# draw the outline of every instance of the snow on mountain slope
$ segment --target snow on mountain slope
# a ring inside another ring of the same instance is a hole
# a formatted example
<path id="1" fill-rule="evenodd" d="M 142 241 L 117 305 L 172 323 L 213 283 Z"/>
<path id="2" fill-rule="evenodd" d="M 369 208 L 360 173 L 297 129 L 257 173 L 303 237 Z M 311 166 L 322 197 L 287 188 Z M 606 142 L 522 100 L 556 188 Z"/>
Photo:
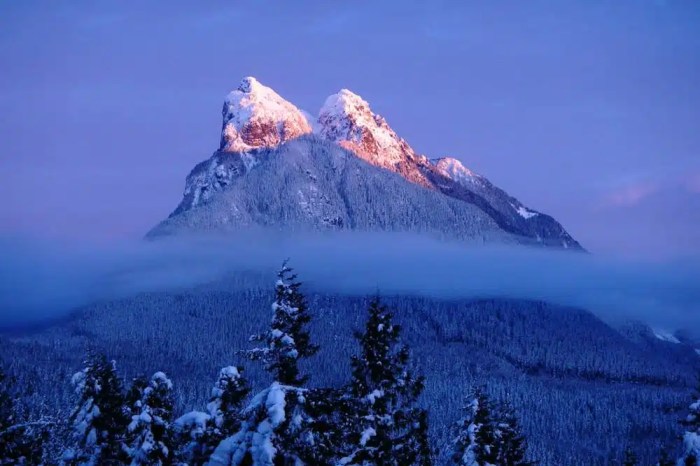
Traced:
<path id="1" fill-rule="evenodd" d="M 239 153 L 215 154 L 215 164 L 223 161 L 225 187 L 195 208 L 179 210 L 148 233 L 150 237 L 186 232 L 232 231 L 243 228 L 263 227 L 291 231 L 322 230 L 346 230 L 408 232 L 424 234 L 439 238 L 471 242 L 522 243 L 528 239 L 509 234 L 501 229 L 491 217 L 475 206 L 421 187 L 387 170 L 380 170 L 358 158 L 344 148 L 314 135 L 307 135 L 272 149 L 259 149 L 255 155 L 260 162 L 254 169 L 246 170 Z M 194 170 L 190 177 L 209 171 L 212 162 L 206 162 Z"/>
<path id="2" fill-rule="evenodd" d="M 485 182 L 481 176 L 473 172 L 464 166 L 459 160 L 449 157 L 444 157 L 431 161 L 439 171 L 446 176 L 461 184 L 469 184 L 479 186 L 483 186 Z"/>
<path id="3" fill-rule="evenodd" d="M 464 199 L 479 204 L 484 209 L 491 212 L 493 217 L 498 219 L 499 225 L 507 231 L 533 238 L 538 242 L 546 245 L 581 250 L 581 247 L 556 220 L 549 216 L 524 206 L 521 202 L 493 184 L 486 178 L 473 172 L 467 168 L 457 159 L 446 157 L 433 160 L 433 164 L 443 176 L 455 182 L 459 188 L 438 181 L 437 185 L 440 190 L 447 195 Z"/>
<path id="4" fill-rule="evenodd" d="M 676 344 L 681 344 L 680 340 L 672 333 L 668 331 L 660 329 L 651 329 L 655 337 L 660 340 L 663 341 Z"/>
<path id="5" fill-rule="evenodd" d="M 222 113 L 223 117 L 221 139 L 219 150 L 209 159 L 197 165 L 187 177 L 182 201 L 171 215 L 176 215 L 209 200 L 214 194 L 224 189 L 236 176 L 241 176 L 259 163 L 256 155 L 257 149 L 275 147 L 287 141 L 312 132 L 312 127 L 307 114 L 252 77 L 245 77 L 238 87 L 226 96 Z"/>
<path id="6" fill-rule="evenodd" d="M 312 132 L 312 128 L 301 111 L 280 96 L 270 88 L 263 85 L 252 77 L 245 77 L 240 85 L 226 97 L 223 109 L 223 123 L 220 150 L 230 152 L 240 152 L 261 147 L 272 147 L 291 139 Z"/>
<path id="7" fill-rule="evenodd" d="M 326 100 L 319 113 L 319 133 L 328 140 L 338 143 L 356 152 L 364 159 L 373 164 L 389 168 L 404 161 L 415 154 L 405 141 L 398 137 L 381 116 L 373 114 L 368 103 L 359 96 L 346 89 L 342 89 L 339 93 L 329 96 Z"/>
<path id="8" fill-rule="evenodd" d="M 332 143 L 328 148 L 340 146 L 372 166 L 396 173 L 412 184 L 422 187 L 424 196 L 431 199 L 440 199 L 427 192 L 439 193 L 477 208 L 469 210 L 487 216 L 501 230 L 509 235 L 524 237 L 517 241 L 557 247 L 581 249 L 580 245 L 552 218 L 524 206 L 519 201 L 493 185 L 485 178 L 472 172 L 456 159 L 446 157 L 433 161 L 415 152 L 405 140 L 399 137 L 382 117 L 372 112 L 368 103 L 359 96 L 345 89 L 327 98 L 315 123 L 308 115 L 253 78 L 244 79 L 239 87 L 228 95 L 224 104 L 222 137 L 219 150 L 208 160 L 197 165 L 187 178 L 183 199 L 170 217 L 175 217 L 209 202 L 236 183 L 239 178 L 247 177 L 264 166 L 267 158 L 279 156 L 273 149 L 309 133 L 317 135 L 312 140 L 323 139 Z M 371 202 L 386 203 L 379 192 L 372 192 L 358 200 L 359 205 L 350 205 L 346 208 L 357 212 L 373 208 L 366 205 Z M 298 196 L 297 202 L 303 209 L 312 209 L 314 196 L 308 193 Z M 381 229 L 390 230 L 392 221 L 386 218 L 376 218 L 375 223 L 383 225 Z M 272 218 L 262 219 L 262 213 L 254 223 L 275 224 L 281 219 Z M 281 182 L 272 173 L 266 173 L 269 179 L 260 183 Z M 438 229 L 445 234 L 451 225 L 444 225 Z M 238 206 L 220 207 L 234 212 Z M 402 232 L 406 226 L 397 224 L 396 228 Z M 370 171 L 363 169 L 368 177 Z M 420 218 L 413 223 L 421 223 Z"/>
<path id="9" fill-rule="evenodd" d="M 368 102 L 345 88 L 336 94 L 329 96 L 319 112 L 317 131 L 321 136 L 348 149 L 370 164 L 394 171 L 410 181 L 431 188 L 431 184 L 426 178 L 421 168 L 429 165 L 427 158 L 419 155 L 401 138 L 392 130 L 382 116 L 372 113 Z"/>
<path id="10" fill-rule="evenodd" d="M 501 228 L 510 233 L 525 236 L 545 245 L 567 248 L 581 249 L 580 245 L 554 219 L 526 207 L 517 200 L 493 185 L 485 178 L 467 169 L 459 160 L 448 157 L 432 160 L 415 152 L 411 146 L 394 132 L 383 117 L 373 113 L 369 105 L 364 99 L 344 88 L 338 93 L 328 97 L 319 113 L 317 131 L 322 136 L 348 149 L 370 164 L 394 171 L 410 181 L 477 206 L 489 214 Z"/>
<path id="11" fill-rule="evenodd" d="M 250 169 L 256 166 L 259 162 L 255 155 L 255 150 L 246 152 L 217 152 L 209 159 L 197 165 L 187 177 L 183 197 L 179 205 L 170 216 L 174 216 L 208 201 L 217 193 L 224 189 L 236 178 L 243 175 Z"/>

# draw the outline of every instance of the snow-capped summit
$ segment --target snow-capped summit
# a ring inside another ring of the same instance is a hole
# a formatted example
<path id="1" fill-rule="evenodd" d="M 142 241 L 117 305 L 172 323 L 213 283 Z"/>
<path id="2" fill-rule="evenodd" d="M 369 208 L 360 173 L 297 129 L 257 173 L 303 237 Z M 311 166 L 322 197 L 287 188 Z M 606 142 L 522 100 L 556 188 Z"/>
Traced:
<path id="1" fill-rule="evenodd" d="M 263 85 L 255 77 L 245 77 L 236 90 L 229 93 L 225 100 L 223 108 L 223 120 L 220 151 L 233 152 L 243 152 L 251 149 L 263 147 L 274 147 L 286 141 L 311 132 L 311 127 L 301 111 L 270 88 Z"/>
<path id="2" fill-rule="evenodd" d="M 421 173 L 413 167 L 406 166 L 415 164 L 416 159 L 422 159 L 403 139 L 399 137 L 381 116 L 373 113 L 368 103 L 358 95 L 346 89 L 340 91 L 328 97 L 319 112 L 317 132 L 323 137 L 346 148 L 371 164 L 399 172 L 410 180 L 423 185 L 428 185 Z"/>
<path id="3" fill-rule="evenodd" d="M 254 77 L 249 76 L 243 78 L 237 90 L 245 93 L 252 93 L 254 89 L 261 90 L 258 92 L 265 92 L 265 90 L 272 90 L 264 86 Z"/>

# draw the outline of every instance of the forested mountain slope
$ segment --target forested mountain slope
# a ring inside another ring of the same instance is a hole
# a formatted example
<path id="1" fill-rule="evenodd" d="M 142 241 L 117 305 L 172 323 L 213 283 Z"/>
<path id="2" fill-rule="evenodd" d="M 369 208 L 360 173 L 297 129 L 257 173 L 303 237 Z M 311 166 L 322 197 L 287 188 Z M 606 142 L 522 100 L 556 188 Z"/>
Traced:
<path id="1" fill-rule="evenodd" d="M 530 240 L 505 233 L 491 217 L 476 207 L 411 183 L 394 173 L 371 166 L 337 145 L 311 135 L 296 139 L 274 149 L 260 149 L 250 154 L 258 159 L 255 168 L 247 171 L 240 153 L 218 153 L 215 163 L 223 175 L 219 178 L 217 192 L 211 193 L 208 189 L 199 190 L 200 203 L 195 208 L 177 211 L 148 234 L 151 238 L 167 234 L 236 230 L 251 227 L 262 227 L 288 231 L 343 229 L 367 231 L 403 231 L 422 233 L 441 238 L 468 241 L 524 242 Z M 206 164 L 196 168 L 191 177 L 211 168 Z"/>
<path id="2" fill-rule="evenodd" d="M 642 456 L 643 464 L 650 464 L 662 443 L 674 444 L 678 409 L 683 409 L 700 360 L 692 349 L 652 339 L 632 341 L 587 312 L 535 302 L 501 300 L 449 301 L 412 297 L 386 297 L 386 303 L 394 309 L 419 370 L 428 380 L 421 403 L 429 409 L 434 446 L 445 452 L 462 398 L 472 384 L 484 384 L 496 399 L 509 399 L 515 406 L 530 440 L 530 452 L 544 464 L 581 465 L 607 464 L 609 458 L 621 455 L 621 445 L 632 445 Z M 207 399 L 212 380 L 221 366 L 243 363 L 255 386 L 263 386 L 268 377 L 254 365 L 244 363 L 235 352 L 248 348 L 247 338 L 267 325 L 272 292 L 253 278 L 177 293 L 153 293 L 122 300 L 96 304 L 80 311 L 70 321 L 27 335 L 3 336 L 0 356 L 18 372 L 34 398 L 33 406 L 68 406 L 70 395 L 69 376 L 78 369 L 86 347 L 97 347 L 116 360 L 126 377 L 163 369 L 174 381 L 180 410 L 196 408 Z M 311 293 L 312 337 L 322 349 L 304 368 L 312 374 L 311 385 L 342 385 L 349 377 L 349 357 L 358 350 L 351 333 L 363 326 L 367 298 Z"/>

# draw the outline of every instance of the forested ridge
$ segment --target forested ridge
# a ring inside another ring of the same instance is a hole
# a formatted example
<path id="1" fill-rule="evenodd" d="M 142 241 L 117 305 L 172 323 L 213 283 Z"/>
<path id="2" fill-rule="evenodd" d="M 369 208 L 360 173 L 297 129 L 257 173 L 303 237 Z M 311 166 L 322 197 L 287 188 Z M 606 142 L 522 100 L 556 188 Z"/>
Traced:
<path id="1" fill-rule="evenodd" d="M 697 363 L 691 351 L 648 339 L 640 346 L 584 311 L 556 308 L 543 303 L 491 300 L 464 303 L 405 297 L 359 298 L 305 294 L 284 268 L 274 294 L 253 287 L 237 292 L 205 287 L 193 293 L 148 295 L 94 306 L 67 327 L 53 327 L 31 335 L 6 337 L 3 354 L 8 375 L 3 385 L 11 414 L 3 422 L 11 428 L 13 451 L 3 455 L 23 455 L 27 464 L 62 462 L 87 465 L 96 455 L 109 454 L 120 464 L 251 464 L 253 451 L 261 452 L 256 439 L 271 402 L 285 399 L 284 419 L 297 419 L 278 432 L 269 418 L 270 445 L 307 464 L 566 464 L 614 464 L 636 456 L 640 464 L 652 464 L 661 454 L 689 456 L 678 437 L 684 432 L 676 422 L 685 417 L 685 432 L 693 433 L 693 404 L 688 415 L 688 394 Z M 385 355 L 394 369 L 378 376 L 370 361 L 378 355 L 367 342 L 393 349 Z M 284 306 L 302 311 L 300 320 L 285 321 Z M 91 351 L 70 386 L 68 372 L 75 372 L 88 347 Z M 106 424 L 93 414 L 96 405 L 100 414 L 115 411 Z M 95 450 L 96 441 L 105 436 L 113 446 Z M 291 288 L 296 301 L 281 304 Z M 379 328 L 392 329 L 385 335 L 371 335 Z M 98 400 L 106 388 L 112 401 Z M 272 324 L 269 320 L 269 302 L 274 302 Z M 45 446 L 27 453 L 27 444 Z M 297 347 L 280 351 L 291 339 Z M 89 425 L 98 418 L 92 437 Z M 379 421 L 392 418 L 389 428 Z M 136 375 L 151 370 L 150 378 Z M 414 456 L 400 457 L 399 449 Z M 258 346 L 251 349 L 250 334 Z"/>

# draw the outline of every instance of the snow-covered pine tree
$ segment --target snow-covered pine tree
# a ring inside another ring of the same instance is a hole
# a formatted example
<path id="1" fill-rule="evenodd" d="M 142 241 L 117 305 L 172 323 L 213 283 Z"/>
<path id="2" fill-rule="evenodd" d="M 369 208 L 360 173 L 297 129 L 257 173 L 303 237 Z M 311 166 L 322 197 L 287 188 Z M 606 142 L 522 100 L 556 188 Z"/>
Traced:
<path id="1" fill-rule="evenodd" d="M 250 391 L 249 383 L 242 375 L 242 368 L 234 366 L 228 366 L 221 369 L 218 379 L 213 388 L 206 412 L 195 411 L 187 413 L 176 420 L 174 424 L 179 437 L 179 443 L 183 445 L 178 453 L 179 460 L 191 466 L 199 466 L 205 464 L 218 444 L 225 438 L 229 437 L 236 433 L 241 427 L 241 410 L 243 402 Z"/>
<path id="2" fill-rule="evenodd" d="M 151 465 L 158 466 L 171 463 L 174 451 L 171 428 L 173 405 L 172 383 L 163 372 L 156 372 L 151 378 L 147 386 L 142 387 L 142 382 L 138 382 L 138 386 L 133 390 L 133 394 L 141 391 L 142 395 L 134 404 L 131 409 L 132 415 L 127 434 L 126 448 L 131 466 Z"/>
<path id="3" fill-rule="evenodd" d="M 693 397 L 693 401 L 689 407 L 689 412 L 682 424 L 686 430 L 683 436 L 683 445 L 682 449 L 683 453 L 678 462 L 678 466 L 696 466 L 700 465 L 700 378 L 699 376 L 697 389 Z"/>
<path id="4" fill-rule="evenodd" d="M 305 395 L 304 409 L 308 417 L 306 424 L 307 429 L 311 432 L 314 442 L 301 444 L 299 452 L 300 456 L 306 463 L 311 465 L 336 464 L 340 457 L 339 453 L 343 442 L 344 433 L 343 428 L 347 410 L 338 409 L 343 403 L 345 391 L 341 389 L 329 388 L 308 389 Z"/>
<path id="5" fill-rule="evenodd" d="M 414 376 L 409 369 L 409 349 L 405 346 L 399 346 L 400 326 L 393 324 L 393 314 L 375 298 L 369 305 L 369 314 L 364 333 L 357 335 L 361 348 L 360 355 L 352 358 L 352 378 L 348 391 L 348 400 L 338 405 L 347 411 L 347 421 L 343 427 L 348 433 L 344 447 L 345 455 L 339 463 L 346 465 L 394 465 L 431 464 L 427 438 L 427 416 L 423 411 L 415 407 L 415 403 L 424 386 L 423 378 Z"/>
<path id="6" fill-rule="evenodd" d="M 134 415 L 140 414 L 140 405 L 144 390 L 149 386 L 149 379 L 142 375 L 141 375 L 134 378 L 125 396 L 125 401 L 124 408 L 129 420 L 131 420 Z"/>
<path id="7" fill-rule="evenodd" d="M 214 435 L 221 439 L 230 436 L 237 432 L 241 425 L 240 411 L 244 400 L 250 391 L 250 387 L 247 381 L 242 375 L 242 368 L 234 366 L 228 366 L 221 369 L 218 380 L 212 390 L 212 394 L 209 402 L 207 405 L 207 411 L 211 417 L 214 430 Z"/>
<path id="8" fill-rule="evenodd" d="M 134 416 L 138 416 L 141 411 L 141 401 L 143 397 L 144 391 L 149 385 L 149 380 L 145 375 L 140 375 L 134 378 L 133 377 L 131 384 L 126 392 L 124 399 L 124 411 L 130 424 Z"/>
<path id="9" fill-rule="evenodd" d="M 415 430 L 415 434 L 413 437 L 414 447 L 417 454 L 415 462 L 416 466 L 428 466 L 432 465 L 432 460 L 433 452 L 430 445 L 429 432 L 428 411 L 423 409 L 418 409 L 415 414 L 416 422 L 413 427 Z"/>
<path id="10" fill-rule="evenodd" d="M 126 460 L 123 449 L 124 437 L 129 420 L 124 408 L 124 396 L 121 382 L 116 371 L 115 361 L 109 361 L 104 355 L 90 353 L 85 362 L 85 368 L 73 376 L 72 380 L 78 400 L 77 406 L 70 418 L 73 428 L 73 446 L 64 452 L 63 459 L 65 464 L 76 465 L 121 464 Z"/>
<path id="11" fill-rule="evenodd" d="M 464 410 L 466 414 L 457 427 L 457 436 L 454 442 L 453 463 L 462 466 L 479 466 L 496 465 L 498 460 L 497 441 L 491 411 L 491 405 L 483 389 L 476 387 L 471 395 L 467 397 Z"/>
<path id="12" fill-rule="evenodd" d="M 307 458 L 308 453 L 320 450 L 312 448 L 319 434 L 312 429 L 316 424 L 309 411 L 309 397 L 311 392 L 302 386 L 309 377 L 300 374 L 298 363 L 300 359 L 309 357 L 316 353 L 318 347 L 311 343 L 309 333 L 306 327 L 310 319 L 304 296 L 300 291 L 301 284 L 285 262 L 278 274 L 275 300 L 272 306 L 273 317 L 269 331 L 252 337 L 251 341 L 263 342 L 264 346 L 245 352 L 251 360 L 262 361 L 274 378 L 274 383 L 253 397 L 242 413 L 240 430 L 220 442 L 211 456 L 210 465 L 273 465 L 278 466 L 312 464 L 330 464 L 325 459 Z"/>
<path id="13" fill-rule="evenodd" d="M 243 421 L 239 430 L 236 434 L 223 440 L 217 447 L 210 458 L 209 466 L 273 466 L 298 466 L 311 463 L 304 461 L 304 454 L 313 443 L 313 435 L 308 428 L 310 418 L 305 408 L 307 389 L 285 385 L 275 381 L 267 388 L 256 394 L 242 412 Z M 318 464 L 330 464 L 322 462 Z"/>
<path id="14" fill-rule="evenodd" d="M 496 414 L 497 418 L 495 429 L 497 460 L 498 466 L 529 466 L 534 463 L 526 461 L 527 447 L 527 441 L 521 430 L 518 419 L 513 408 L 507 403 L 500 406 Z"/>
<path id="15" fill-rule="evenodd" d="M 207 463 L 214 449 L 220 440 L 212 438 L 213 431 L 211 419 L 210 415 L 201 411 L 191 411 L 183 415 L 173 422 L 173 429 L 178 449 L 176 452 L 177 464 L 192 466 L 201 466 Z"/>
<path id="16" fill-rule="evenodd" d="M 318 346 L 311 343 L 309 333 L 306 327 L 310 319 L 305 298 L 300 291 L 301 283 L 297 281 L 297 277 L 285 260 L 279 272 L 275 290 L 275 300 L 272 305 L 273 317 L 270 328 L 265 332 L 251 337 L 251 341 L 262 342 L 263 346 L 247 351 L 246 354 L 250 359 L 264 362 L 266 368 L 280 384 L 299 387 L 305 383 L 308 377 L 300 374 L 298 363 L 300 359 L 312 356 L 318 351 Z"/>

